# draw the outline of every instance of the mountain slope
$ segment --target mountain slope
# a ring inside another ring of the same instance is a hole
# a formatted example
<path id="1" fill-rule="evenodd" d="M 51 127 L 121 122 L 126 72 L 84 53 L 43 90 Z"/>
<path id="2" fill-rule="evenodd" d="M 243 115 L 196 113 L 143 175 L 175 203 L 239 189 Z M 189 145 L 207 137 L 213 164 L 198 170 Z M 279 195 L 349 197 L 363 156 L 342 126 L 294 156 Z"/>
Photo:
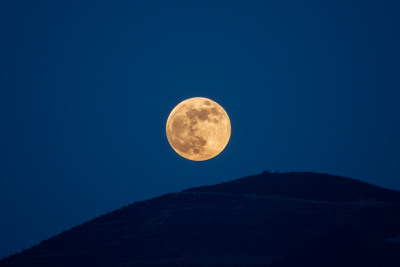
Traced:
<path id="1" fill-rule="evenodd" d="M 199 187 L 132 204 L 66 231 L 29 249 L 0 261 L 0 266 L 400 266 L 400 243 L 389 240 L 400 235 L 400 192 L 381 188 L 352 179 L 323 174 L 309 173 L 264 173 L 212 186 Z"/>

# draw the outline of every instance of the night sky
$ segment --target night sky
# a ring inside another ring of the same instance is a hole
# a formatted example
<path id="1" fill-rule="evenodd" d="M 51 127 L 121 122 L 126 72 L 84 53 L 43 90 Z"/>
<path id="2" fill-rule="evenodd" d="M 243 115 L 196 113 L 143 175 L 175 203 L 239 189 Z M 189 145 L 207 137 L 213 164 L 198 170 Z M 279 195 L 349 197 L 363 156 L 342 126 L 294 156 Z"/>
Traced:
<path id="1" fill-rule="evenodd" d="M 66 1 L 32 1 L 2 0 L 0 7 L 0 258 L 29 247 L 64 230 L 130 203 L 195 186 L 218 183 L 268 170 L 321 172 L 347 176 L 399 191 L 400 139 L 400 1 L 354 1 L 345 0 L 317 1 Z M 173 151 L 166 138 L 165 127 L 169 112 L 182 100 L 199 96 L 209 98 L 219 103 L 228 112 L 232 125 L 232 135 L 226 149 L 217 157 L 205 162 L 195 162 L 184 159 Z"/>

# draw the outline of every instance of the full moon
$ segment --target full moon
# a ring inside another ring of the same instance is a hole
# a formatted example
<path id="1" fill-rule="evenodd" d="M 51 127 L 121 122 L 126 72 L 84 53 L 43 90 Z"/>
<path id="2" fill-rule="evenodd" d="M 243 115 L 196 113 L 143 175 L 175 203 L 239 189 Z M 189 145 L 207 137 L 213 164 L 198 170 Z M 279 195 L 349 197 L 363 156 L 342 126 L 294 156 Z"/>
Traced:
<path id="1" fill-rule="evenodd" d="M 231 125 L 227 112 L 217 103 L 209 99 L 200 97 L 195 97 L 183 101 L 176 106 L 171 112 L 168 118 L 166 126 L 166 134 L 170 145 L 179 155 L 187 159 L 195 161 L 204 161 L 213 158 L 223 151 L 229 141 L 231 133 Z"/>

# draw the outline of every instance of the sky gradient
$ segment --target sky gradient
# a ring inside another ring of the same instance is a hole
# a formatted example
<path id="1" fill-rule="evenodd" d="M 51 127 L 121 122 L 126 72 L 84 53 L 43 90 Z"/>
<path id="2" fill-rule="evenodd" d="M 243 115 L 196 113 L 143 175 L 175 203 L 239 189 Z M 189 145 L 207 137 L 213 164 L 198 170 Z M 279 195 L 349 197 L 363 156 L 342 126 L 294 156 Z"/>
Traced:
<path id="1" fill-rule="evenodd" d="M 350 177 L 400 191 L 399 169 L 400 163 L 400 1 L 289 1 L 5 1 L 0 3 L 0 258 L 24 249 L 73 226 L 130 203 L 190 187 L 217 183 L 261 172 L 265 170 L 322 172 Z M 197 96 L 209 98 L 219 103 L 228 113 L 232 126 L 232 136 L 225 150 L 215 158 L 204 162 L 190 162 L 176 154 L 169 145 L 165 133 L 166 121 L 171 110 L 181 101 Z"/>

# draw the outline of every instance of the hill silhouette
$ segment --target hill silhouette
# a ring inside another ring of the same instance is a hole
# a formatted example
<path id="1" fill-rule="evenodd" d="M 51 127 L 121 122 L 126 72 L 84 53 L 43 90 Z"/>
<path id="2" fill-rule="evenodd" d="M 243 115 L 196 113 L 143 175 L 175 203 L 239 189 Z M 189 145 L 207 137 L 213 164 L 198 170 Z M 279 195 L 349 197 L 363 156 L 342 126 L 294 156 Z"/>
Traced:
<path id="1" fill-rule="evenodd" d="M 198 187 L 135 203 L 101 216 L 44 241 L 37 245 L 0 261 L 0 266 L 400 266 L 400 192 L 382 188 L 356 180 L 332 175 L 303 172 L 281 173 L 265 172 L 259 175 L 255 175 L 216 185 Z"/>

